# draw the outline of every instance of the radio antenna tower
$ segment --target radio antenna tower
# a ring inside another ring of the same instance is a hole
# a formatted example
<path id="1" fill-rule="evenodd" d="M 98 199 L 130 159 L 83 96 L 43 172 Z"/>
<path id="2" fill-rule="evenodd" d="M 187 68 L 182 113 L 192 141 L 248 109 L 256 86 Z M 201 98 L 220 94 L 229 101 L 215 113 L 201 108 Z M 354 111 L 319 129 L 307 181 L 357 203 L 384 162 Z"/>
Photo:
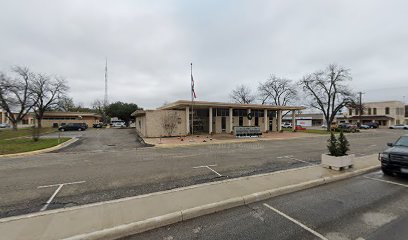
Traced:
<path id="1" fill-rule="evenodd" d="M 103 105 L 104 103 L 104 105 L 105 110 L 108 104 L 108 72 L 107 63 L 107 59 L 106 57 L 105 68 L 105 85 L 104 100 Z"/>

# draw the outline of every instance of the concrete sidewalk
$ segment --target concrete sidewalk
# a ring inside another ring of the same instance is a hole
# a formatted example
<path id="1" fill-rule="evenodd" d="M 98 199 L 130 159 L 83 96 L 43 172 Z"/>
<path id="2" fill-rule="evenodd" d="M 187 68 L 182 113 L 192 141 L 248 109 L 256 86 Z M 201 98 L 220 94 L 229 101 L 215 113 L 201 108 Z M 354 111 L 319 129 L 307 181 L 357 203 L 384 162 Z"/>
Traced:
<path id="1" fill-rule="evenodd" d="M 0 219 L 0 236 L 5 239 L 112 239 L 129 235 L 226 209 L 262 200 L 279 195 L 304 189 L 364 173 L 379 168 L 379 162 L 376 155 L 365 156 L 357 159 L 353 168 L 343 172 L 339 172 L 323 168 L 319 165 L 288 170 L 253 176 L 203 184 L 161 192 L 99 203 L 20 216 Z"/>

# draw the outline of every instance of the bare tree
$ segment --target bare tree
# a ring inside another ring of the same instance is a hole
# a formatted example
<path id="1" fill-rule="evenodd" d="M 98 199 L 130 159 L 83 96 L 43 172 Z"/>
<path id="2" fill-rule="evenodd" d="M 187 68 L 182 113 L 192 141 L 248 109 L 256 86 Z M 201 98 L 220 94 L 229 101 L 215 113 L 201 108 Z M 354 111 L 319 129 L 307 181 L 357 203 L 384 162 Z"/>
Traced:
<path id="1" fill-rule="evenodd" d="M 303 78 L 300 82 L 300 84 L 307 95 L 310 99 L 310 106 L 319 110 L 323 113 L 327 126 L 327 130 L 330 131 L 331 125 L 337 113 L 346 106 L 355 102 L 355 96 L 345 83 L 351 80 L 351 75 L 349 70 L 335 64 L 330 64 L 327 68 L 305 76 Z"/>
<path id="2" fill-rule="evenodd" d="M 35 104 L 33 108 L 37 121 L 38 128 L 42 128 L 42 120 L 45 112 L 53 109 L 58 108 L 58 104 L 60 100 L 65 98 L 68 90 L 69 89 L 64 79 L 59 77 L 51 77 L 44 74 L 36 74 L 32 83 L 31 90 L 33 94 L 33 97 Z"/>
<path id="3" fill-rule="evenodd" d="M 12 124 L 14 130 L 17 130 L 17 125 L 30 111 L 36 103 L 33 97 L 33 94 L 30 87 L 34 77 L 34 74 L 26 67 L 17 66 L 12 68 L 12 72 L 17 76 L 12 79 L 1 72 L 0 77 L 0 105 L 3 110 L 7 112 L 8 117 Z"/>
<path id="4" fill-rule="evenodd" d="M 231 92 L 230 97 L 234 102 L 244 104 L 249 104 L 253 102 L 254 102 L 255 98 L 252 94 L 250 88 L 242 84 L 240 85 L 239 85 Z"/>
<path id="5" fill-rule="evenodd" d="M 97 99 L 92 103 L 92 109 L 97 113 L 101 115 L 103 119 L 102 119 L 105 124 L 106 122 L 106 107 L 103 100 Z"/>
<path id="6" fill-rule="evenodd" d="M 67 112 L 70 111 L 76 111 L 76 107 L 72 98 L 70 97 L 63 97 L 61 98 L 60 98 L 57 104 L 57 106 L 55 110 Z"/>
<path id="7" fill-rule="evenodd" d="M 177 126 L 179 117 L 177 113 L 178 112 L 166 112 L 166 113 L 163 118 L 162 123 L 162 125 L 167 135 L 168 136 L 172 136 L 173 133 Z"/>
<path id="8" fill-rule="evenodd" d="M 261 104 L 270 104 L 280 106 L 285 106 L 289 104 L 294 102 L 297 98 L 297 94 L 298 94 L 294 85 L 290 79 L 280 78 L 272 74 L 267 81 L 263 83 L 259 83 L 258 90 L 260 98 Z"/>

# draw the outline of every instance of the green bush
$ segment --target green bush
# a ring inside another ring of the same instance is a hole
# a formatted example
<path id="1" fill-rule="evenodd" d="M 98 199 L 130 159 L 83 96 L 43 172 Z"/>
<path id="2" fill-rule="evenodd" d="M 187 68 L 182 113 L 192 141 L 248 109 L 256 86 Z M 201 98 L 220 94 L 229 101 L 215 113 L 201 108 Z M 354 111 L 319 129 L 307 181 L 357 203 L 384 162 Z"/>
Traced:
<path id="1" fill-rule="evenodd" d="M 330 155 L 335 156 L 345 156 L 349 150 L 349 147 L 350 145 L 346 137 L 343 132 L 344 131 L 340 131 L 340 133 L 338 139 L 335 136 L 333 132 L 331 132 L 331 135 L 329 139 L 328 138 L 328 143 L 327 147 L 329 151 Z"/>
<path id="2" fill-rule="evenodd" d="M 350 150 L 349 147 L 350 145 L 346 137 L 343 132 L 344 131 L 341 131 L 338 138 L 338 148 L 339 156 L 343 156 L 348 154 L 346 153 Z"/>
<path id="3" fill-rule="evenodd" d="M 329 138 L 327 147 L 329 151 L 330 155 L 334 156 L 338 156 L 338 152 L 337 147 L 338 143 L 336 138 L 333 132 L 331 132 L 330 138 Z"/>

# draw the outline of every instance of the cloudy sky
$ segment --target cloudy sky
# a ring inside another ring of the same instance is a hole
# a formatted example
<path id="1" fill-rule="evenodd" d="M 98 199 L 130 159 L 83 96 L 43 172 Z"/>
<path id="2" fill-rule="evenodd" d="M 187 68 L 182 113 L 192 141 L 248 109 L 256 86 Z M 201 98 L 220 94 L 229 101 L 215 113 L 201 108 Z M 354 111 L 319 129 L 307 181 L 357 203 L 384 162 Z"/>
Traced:
<path id="1" fill-rule="evenodd" d="M 132 102 L 146 108 L 154 108 L 165 102 L 190 98 L 190 62 L 192 62 L 198 100 L 229 101 L 229 92 L 238 84 L 247 84 L 255 90 L 258 83 L 273 74 L 298 80 L 305 74 L 323 68 L 330 63 L 336 63 L 351 69 L 353 80 L 351 84 L 355 90 L 365 92 L 364 98 L 369 101 L 386 100 L 402 100 L 404 95 L 408 96 L 408 2 L 388 0 L 325 0 L 291 1 L 253 0 L 249 1 L 229 0 L 142 1 L 62 0 L 34 1 L 0 0 L 0 71 L 8 71 L 11 65 L 27 65 L 34 71 L 65 76 L 71 88 L 70 94 L 77 103 L 90 104 L 96 99 L 102 99 L 104 94 L 104 71 L 105 57 L 108 57 L 109 79 L 109 100 Z"/>

